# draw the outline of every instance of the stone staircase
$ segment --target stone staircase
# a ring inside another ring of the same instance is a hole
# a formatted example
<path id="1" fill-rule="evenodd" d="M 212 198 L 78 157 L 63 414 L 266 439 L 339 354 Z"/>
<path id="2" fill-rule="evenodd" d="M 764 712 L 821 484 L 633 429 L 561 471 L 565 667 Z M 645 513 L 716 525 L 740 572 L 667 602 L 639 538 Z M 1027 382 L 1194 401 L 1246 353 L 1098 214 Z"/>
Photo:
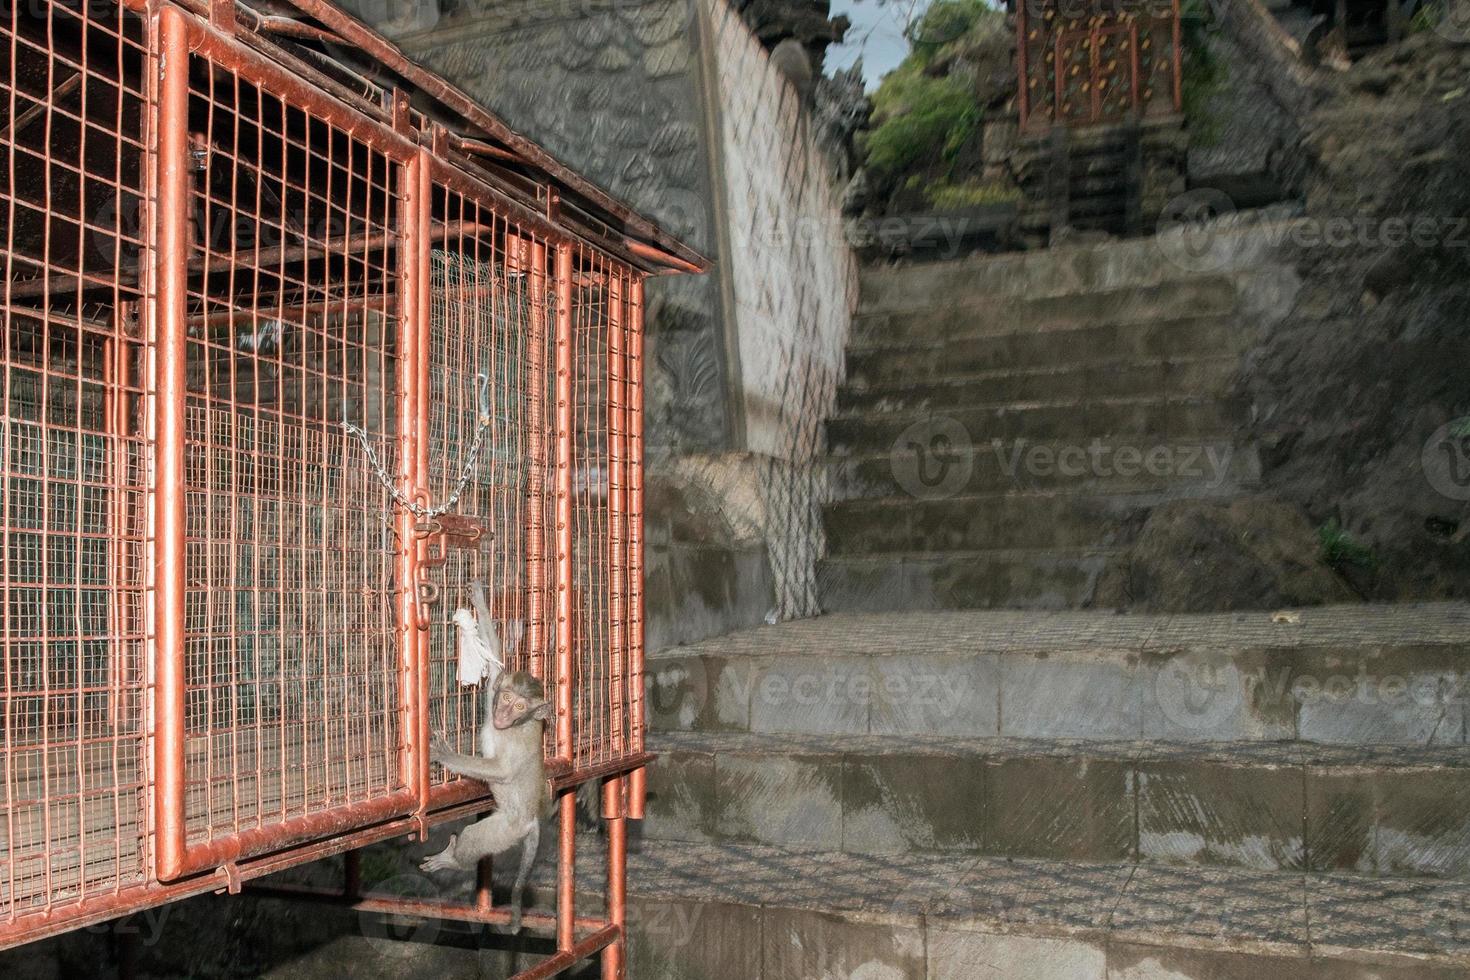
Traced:
<path id="1" fill-rule="evenodd" d="M 660 760 L 652 771 L 650 810 L 632 866 L 633 975 L 642 978 L 1035 978 L 1047 980 L 1470 977 L 1470 765 L 1462 687 L 1470 605 L 1426 604 L 1171 617 L 989 611 L 827 616 L 728 636 L 654 657 L 649 702 Z"/>
<path id="2" fill-rule="evenodd" d="M 1215 229 L 1202 244 L 1180 234 L 922 265 L 867 268 L 837 412 L 827 425 L 835 501 L 825 510 L 828 550 L 820 569 L 824 609 L 841 611 L 989 608 L 1075 608 L 1089 605 L 1098 577 L 1152 505 L 1173 497 L 1227 497 L 1255 481 L 1258 467 L 1251 447 L 1237 444 L 1238 410 L 1228 402 L 1230 382 L 1263 321 L 1295 291 L 1295 273 L 1274 258 L 1286 224 Z"/>

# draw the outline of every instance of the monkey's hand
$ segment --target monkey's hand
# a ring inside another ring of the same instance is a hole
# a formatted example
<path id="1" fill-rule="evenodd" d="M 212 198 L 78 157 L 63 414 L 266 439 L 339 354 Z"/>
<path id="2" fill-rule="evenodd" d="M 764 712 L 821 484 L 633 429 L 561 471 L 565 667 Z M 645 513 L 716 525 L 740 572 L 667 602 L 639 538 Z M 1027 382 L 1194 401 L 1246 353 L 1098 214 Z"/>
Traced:
<path id="1" fill-rule="evenodd" d="M 446 848 L 442 851 L 425 859 L 419 866 L 420 870 L 427 873 L 449 870 L 458 870 L 459 866 L 454 856 L 454 852 L 457 841 L 457 835 L 451 837 Z"/>
<path id="2" fill-rule="evenodd" d="M 429 755 L 430 761 L 443 763 L 455 754 L 452 747 L 440 732 L 432 732 Z"/>

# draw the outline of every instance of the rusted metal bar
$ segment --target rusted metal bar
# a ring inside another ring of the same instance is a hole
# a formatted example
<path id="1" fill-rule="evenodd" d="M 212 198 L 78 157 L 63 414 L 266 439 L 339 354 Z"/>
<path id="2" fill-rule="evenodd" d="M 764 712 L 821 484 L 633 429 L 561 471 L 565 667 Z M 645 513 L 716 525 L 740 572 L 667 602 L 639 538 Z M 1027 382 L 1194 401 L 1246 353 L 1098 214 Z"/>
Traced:
<path id="1" fill-rule="evenodd" d="M 416 157 L 399 170 L 399 222 L 402 245 L 397 254 L 398 293 L 397 324 L 399 351 L 395 391 L 397 423 L 397 480 L 400 491 L 411 498 L 418 489 L 419 429 L 416 421 L 422 383 L 419 324 L 422 318 L 420 293 L 414 286 L 419 260 L 418 239 L 423 230 L 421 219 L 421 160 Z M 419 551 L 416 543 L 414 515 L 401 506 L 395 513 L 397 637 L 401 669 L 399 681 L 401 709 L 404 717 L 403 745 L 399 751 L 403 785 L 414 788 L 420 813 L 426 808 L 429 788 L 429 762 L 426 743 L 418 737 L 424 726 L 427 701 L 419 645 L 418 613 Z"/>
<path id="2" fill-rule="evenodd" d="M 557 872 L 557 945 L 559 950 L 566 951 L 573 947 L 575 927 L 576 859 L 576 792 L 567 791 L 560 795 L 558 817 L 558 848 L 559 860 Z"/>
<path id="3" fill-rule="evenodd" d="M 353 911 L 379 914 L 410 916 L 489 925 L 506 926 L 510 922 L 511 910 L 507 908 L 482 909 L 473 904 L 433 899 L 416 899 L 394 896 L 375 896 L 370 894 L 355 898 L 332 890 L 312 886 L 283 883 L 268 885 L 252 885 L 246 890 L 255 896 L 343 907 Z M 552 914 L 529 909 L 523 912 L 522 921 L 526 928 L 540 932 L 550 932 L 556 928 L 556 917 Z M 575 922 L 577 930 L 596 935 L 608 929 L 610 923 L 601 919 L 583 918 Z M 590 956 L 595 949 L 579 957 Z"/>
<path id="4" fill-rule="evenodd" d="M 161 881 L 175 880 L 186 870 L 185 803 L 185 693 L 184 689 L 185 545 L 186 532 L 184 450 L 187 377 L 186 270 L 189 229 L 188 138 L 189 57 L 188 30 L 183 13 L 166 6 L 158 17 L 162 36 L 158 111 L 157 264 L 157 332 L 152 391 L 155 425 L 154 577 L 155 681 L 154 735 L 155 761 L 154 817 L 156 828 L 155 873 Z"/>
<path id="5" fill-rule="evenodd" d="M 449 146 L 458 151 L 475 156 L 484 156 L 503 161 L 515 163 L 525 163 L 524 159 L 513 152 L 484 141 L 471 139 L 454 134 L 448 134 L 448 140 Z"/>
<path id="6" fill-rule="evenodd" d="M 610 924 L 542 961 L 532 968 L 515 975 L 511 980 L 544 980 L 566 970 L 618 940 L 622 931 L 615 925 Z"/>
<path id="7" fill-rule="evenodd" d="M 420 148 L 416 164 L 417 191 L 414 202 L 415 247 L 402 249 L 411 259 L 402 279 L 402 293 L 417 292 L 415 319 L 404 328 L 416 335 L 414 372 L 416 397 L 408 412 L 416 427 L 415 453 L 412 459 L 413 485 L 412 496 L 426 503 L 429 478 L 430 408 L 429 350 L 432 297 L 431 286 L 431 244 L 428 233 L 433 224 L 433 159 L 426 149 Z M 425 610 L 418 608 L 414 639 L 417 670 L 415 690 L 419 715 L 411 734 L 419 747 L 419 808 L 422 816 L 430 805 L 431 781 L 428 753 L 431 722 L 429 716 L 430 676 L 430 640 Z M 425 559 L 430 542 L 416 530 L 410 545 L 420 563 Z M 421 568 L 415 581 L 415 604 L 419 604 L 423 572 Z"/>
<path id="8" fill-rule="evenodd" d="M 475 894 L 475 908 L 482 913 L 490 911 L 493 907 L 492 885 L 493 881 L 493 859 L 487 855 L 478 861 L 476 871 Z"/>
<path id="9" fill-rule="evenodd" d="M 337 44 L 344 43 L 340 35 L 333 31 L 293 18 L 277 15 L 259 14 L 250 25 L 254 30 L 268 34 L 275 34 L 302 39 L 322 41 Z"/>
<path id="10" fill-rule="evenodd" d="M 559 772 L 552 772 L 554 760 L 548 760 L 548 777 L 553 789 L 557 791 L 574 788 L 586 782 L 618 775 L 627 775 L 656 760 L 657 754 L 645 751 L 635 752 L 630 751 L 618 758 L 599 763 L 582 765 Z"/>
<path id="11" fill-rule="evenodd" d="M 47 100 L 39 102 L 16 115 L 15 119 L 0 132 L 0 143 L 11 143 L 14 137 L 51 108 L 62 101 L 78 88 L 83 78 L 83 71 L 77 71 L 65 80 L 54 85 Z"/>
<path id="12" fill-rule="evenodd" d="M 554 347 L 555 355 L 555 517 L 556 583 L 556 654 L 555 733 L 556 755 L 573 758 L 573 532 L 572 496 L 574 459 L 572 296 L 572 249 L 567 244 L 557 246 L 554 276 L 556 295 Z M 573 924 L 575 904 L 575 793 L 561 795 L 559 819 L 558 918 L 557 942 L 559 950 L 568 951 L 573 943 Z"/>
<path id="13" fill-rule="evenodd" d="M 683 258 L 670 252 L 652 245 L 631 239 L 625 239 L 624 245 L 631 254 L 671 268 L 679 272 L 697 274 L 707 271 L 707 266 Z"/>
<path id="14" fill-rule="evenodd" d="M 259 268 L 280 264 L 331 258 L 334 252 L 339 257 L 396 248 L 401 244 L 401 233 L 390 232 L 367 235 L 340 236 L 288 246 L 280 245 L 261 248 L 250 254 L 251 264 Z M 449 225 L 444 225 L 419 233 L 420 238 L 435 241 L 454 236 L 488 234 L 493 232 L 493 226 L 474 223 L 456 222 Z M 191 262 L 190 271 L 195 273 L 204 267 L 201 260 Z"/>
<path id="15" fill-rule="evenodd" d="M 226 883 L 221 873 L 190 876 L 177 882 L 149 881 L 93 895 L 82 908 L 48 908 L 15 917 L 0 934 L 0 950 L 47 938 L 71 930 L 88 926 L 144 909 L 223 889 Z M 235 869 L 240 881 L 248 881 L 276 873 L 285 869 L 405 835 L 416 829 L 414 817 L 402 817 L 395 820 L 347 832 L 340 835 L 240 863 Z M 469 816 L 484 805 L 478 801 L 435 811 L 429 820 L 436 824 Z M 594 928 L 601 924 L 591 920 L 578 924 L 583 928 Z M 554 917 L 542 914 L 548 928 L 554 923 Z"/>
<path id="16" fill-rule="evenodd" d="M 608 505 L 609 675 L 609 726 L 614 749 L 620 752 L 626 750 L 625 711 L 628 646 L 627 615 L 627 461 L 626 457 L 627 399 L 627 338 L 622 278 L 615 275 L 609 277 L 607 292 L 608 315 L 607 332 Z M 604 806 L 604 816 L 609 818 L 622 816 L 620 801 L 618 812 L 610 812 Z"/>
<path id="17" fill-rule="evenodd" d="M 629 667 L 628 686 L 630 739 L 629 750 L 634 753 L 643 753 L 645 744 L 644 677 L 645 612 L 643 494 L 644 477 L 644 382 L 643 343 L 645 307 L 643 279 L 635 275 L 630 285 L 628 308 L 628 431 L 627 444 L 629 484 L 627 494 L 629 569 Z M 644 819 L 646 795 L 646 768 L 640 767 L 631 772 L 628 783 L 627 816 L 632 819 Z"/>
<path id="18" fill-rule="evenodd" d="M 558 757 L 573 758 L 573 698 L 573 516 L 574 436 L 574 409 L 572 311 L 572 251 L 569 245 L 559 245 L 556 252 L 554 277 L 556 292 L 554 351 L 555 355 L 555 472 L 556 636 L 555 745 Z"/>
<path id="19" fill-rule="evenodd" d="M 412 142 L 377 120 L 314 87 L 294 72 L 248 48 L 216 28 L 169 5 L 164 7 L 188 25 L 191 47 L 198 55 L 229 71 L 247 76 L 277 97 L 311 113 L 312 117 L 327 123 L 369 146 L 403 163 L 418 151 Z"/>
<path id="20" fill-rule="evenodd" d="M 529 310 L 527 356 L 528 394 L 526 440 L 531 472 L 529 480 L 525 554 L 528 597 L 526 636 L 532 674 L 543 679 L 547 677 L 545 661 L 547 637 L 547 577 L 545 547 L 546 526 L 545 489 L 548 479 L 546 426 L 547 316 L 546 301 L 547 259 L 545 246 L 515 235 L 507 245 L 508 254 L 513 249 L 522 262 L 529 260 Z"/>
<path id="21" fill-rule="evenodd" d="M 603 807 L 607 822 L 607 872 L 606 899 L 608 920 L 621 931 L 618 940 L 603 951 L 602 964 L 602 980 L 623 980 L 626 961 L 626 932 L 627 824 L 624 814 L 625 780 L 619 776 L 606 781 L 603 788 L 604 802 Z"/>

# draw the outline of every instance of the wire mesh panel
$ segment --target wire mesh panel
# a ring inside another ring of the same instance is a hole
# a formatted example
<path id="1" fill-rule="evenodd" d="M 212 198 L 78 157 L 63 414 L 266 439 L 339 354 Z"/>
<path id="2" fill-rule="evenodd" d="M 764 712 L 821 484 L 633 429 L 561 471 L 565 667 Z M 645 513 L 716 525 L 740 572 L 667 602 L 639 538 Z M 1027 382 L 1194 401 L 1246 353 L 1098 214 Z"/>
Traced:
<path id="1" fill-rule="evenodd" d="M 137 417 L 141 354 L 135 313 L 143 248 L 138 231 L 144 203 L 147 33 L 143 20 L 106 5 L 11 4 L 0 17 L 0 218 L 4 257 L 4 333 L 0 345 L 0 490 L 3 494 L 4 572 L 0 604 L 0 925 L 28 912 L 65 910 L 142 880 L 144 872 L 141 561 L 143 453 Z"/>
<path id="2" fill-rule="evenodd" d="M 394 244 L 400 232 L 399 164 L 312 108 L 286 101 L 241 71 L 196 57 L 189 80 L 190 175 L 187 310 L 187 392 L 184 428 L 187 531 L 184 654 L 187 834 L 190 842 L 209 840 L 351 805 L 406 789 L 399 754 L 403 743 L 395 589 L 394 501 L 380 476 L 396 472 L 398 337 Z"/>
<path id="3" fill-rule="evenodd" d="M 448 618 L 456 608 L 469 606 L 471 582 L 483 581 L 508 669 L 543 669 L 548 631 L 543 579 L 532 570 L 550 549 L 545 487 L 548 479 L 545 399 L 548 374 L 547 280 L 540 258 L 545 247 L 478 197 L 437 183 L 432 189 L 427 243 L 430 275 L 427 358 L 428 437 L 425 473 L 429 502 L 441 506 L 457 493 L 457 502 L 433 538 L 437 559 L 427 577 L 439 587 L 441 598 L 429 630 L 429 717 L 462 751 L 473 752 L 481 712 L 479 687 L 465 686 L 475 678 L 459 677 L 455 631 Z"/>
<path id="4" fill-rule="evenodd" d="M 575 685 L 573 761 L 583 767 L 618 759 L 630 751 L 627 729 L 629 634 L 627 623 L 630 573 L 627 512 L 628 370 L 629 333 L 626 304 L 631 286 L 630 270 L 600 253 L 581 246 L 574 250 L 571 290 L 572 436 L 572 594 Z"/>

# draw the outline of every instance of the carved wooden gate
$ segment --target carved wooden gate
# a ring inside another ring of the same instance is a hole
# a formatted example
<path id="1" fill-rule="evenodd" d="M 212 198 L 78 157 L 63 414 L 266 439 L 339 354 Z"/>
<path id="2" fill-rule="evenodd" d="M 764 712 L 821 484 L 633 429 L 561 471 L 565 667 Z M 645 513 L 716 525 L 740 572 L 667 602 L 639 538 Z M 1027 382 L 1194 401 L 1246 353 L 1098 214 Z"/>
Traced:
<path id="1" fill-rule="evenodd" d="M 1089 125 L 1178 112 L 1182 106 L 1180 15 L 1178 0 L 1017 0 L 1016 13 L 1020 116 L 1023 128 L 1036 129 L 1052 124 Z"/>

